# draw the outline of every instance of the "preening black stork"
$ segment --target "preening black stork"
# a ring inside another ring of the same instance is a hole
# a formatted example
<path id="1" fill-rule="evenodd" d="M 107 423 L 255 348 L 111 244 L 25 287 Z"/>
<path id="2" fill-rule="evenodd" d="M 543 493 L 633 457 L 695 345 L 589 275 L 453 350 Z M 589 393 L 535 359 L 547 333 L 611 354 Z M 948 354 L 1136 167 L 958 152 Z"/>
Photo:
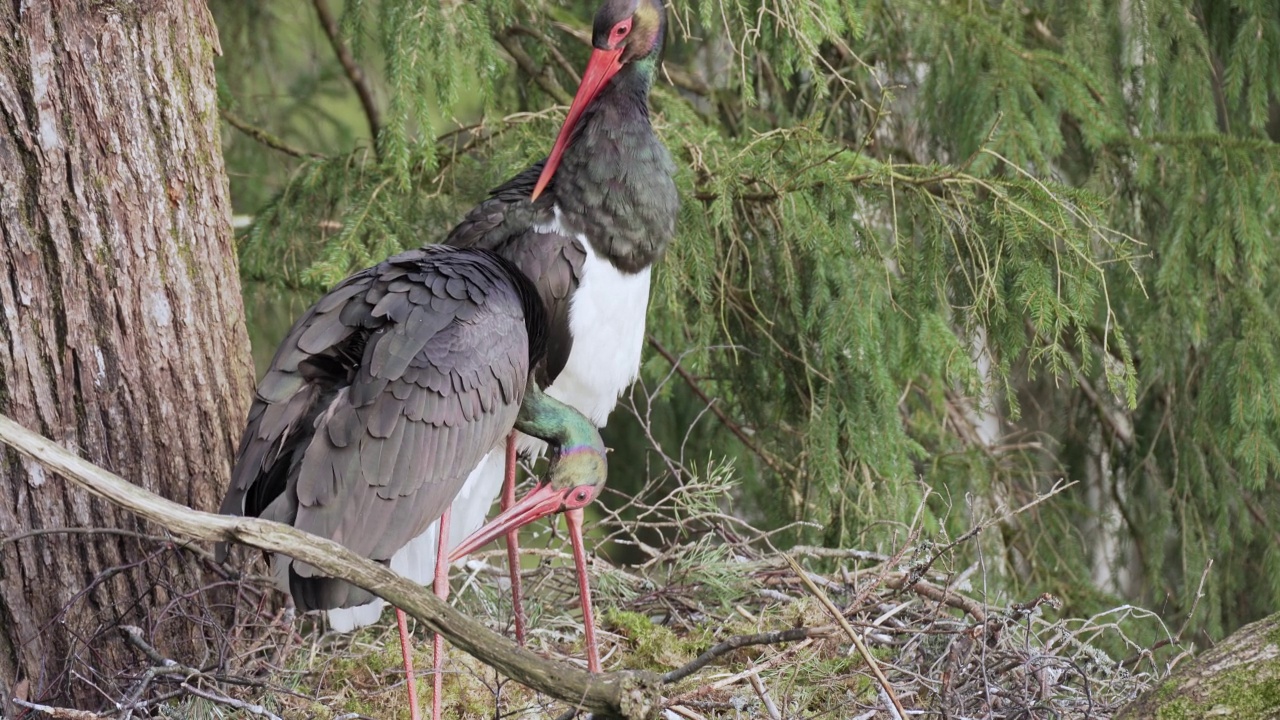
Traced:
<path id="1" fill-rule="evenodd" d="M 651 267 L 673 237 L 679 205 L 671 156 L 651 128 L 648 99 L 663 47 L 666 19 L 661 0 L 606 0 L 595 16 L 591 54 L 579 88 L 548 158 L 518 174 L 474 208 L 444 241 L 448 246 L 489 248 L 514 262 L 534 283 L 550 314 L 546 359 L 534 372 L 551 397 L 561 399 L 603 427 L 619 396 L 637 377 L 644 340 Z M 513 506 L 516 446 L 535 453 L 540 443 L 512 435 L 505 450 L 496 446 L 475 470 L 454 502 L 447 542 L 453 548 L 481 525 L 494 498 L 502 491 L 504 510 Z M 391 568 L 424 584 L 432 576 L 437 540 L 435 527 L 399 552 Z M 508 539 L 517 639 L 524 640 L 515 532 Z M 329 613 L 333 627 L 340 630 L 375 621 L 379 608 L 369 611 Z M 600 670 L 593 643 L 588 642 L 590 670 Z"/>
<path id="2" fill-rule="evenodd" d="M 516 428 L 551 444 L 548 487 L 562 488 L 565 509 L 590 502 L 605 477 L 605 451 L 596 427 L 577 411 L 543 394 L 529 374 L 545 355 L 546 314 L 532 281 L 510 262 L 491 251 L 434 246 L 405 252 L 347 278 L 302 315 L 285 338 L 257 388 L 221 512 L 270 518 L 337 541 L 358 553 L 384 563 L 437 520 L 446 525 L 450 503 L 485 454 Z M 271 565 L 279 583 L 290 592 L 299 611 L 351 607 L 373 598 L 366 590 L 320 574 L 307 564 L 277 555 Z M 404 614 L 397 610 L 413 719 L 419 718 Z M 447 575 L 443 555 L 433 570 L 437 595 L 447 596 Z M 440 676 L 437 672 L 432 713 L 439 718 Z"/>

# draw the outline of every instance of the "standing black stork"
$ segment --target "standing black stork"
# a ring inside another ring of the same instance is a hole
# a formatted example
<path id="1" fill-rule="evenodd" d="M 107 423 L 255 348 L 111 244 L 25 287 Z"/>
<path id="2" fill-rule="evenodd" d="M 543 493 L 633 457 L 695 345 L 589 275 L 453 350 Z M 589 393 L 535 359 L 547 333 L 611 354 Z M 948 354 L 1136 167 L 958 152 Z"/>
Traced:
<path id="1" fill-rule="evenodd" d="M 663 47 L 666 19 L 661 0 L 606 0 L 595 15 L 591 55 L 580 85 L 549 157 L 513 177 L 472 210 L 444 241 L 448 246 L 489 248 L 515 263 L 535 284 L 549 311 L 549 333 L 545 363 L 536 369 L 536 379 L 548 392 L 603 426 L 621 394 L 637 378 L 643 344 L 651 268 L 673 236 L 679 204 L 671 156 L 651 128 L 648 99 Z M 494 498 L 502 491 L 504 510 L 514 503 L 515 451 L 536 452 L 540 443 L 512 434 L 504 450 L 497 446 L 470 476 L 453 505 L 447 541 L 452 548 L 481 525 Z M 432 575 L 438 528 L 433 527 L 394 557 L 391 568 L 424 584 Z M 507 537 L 517 641 L 524 641 L 515 532 Z M 334 629 L 343 630 L 375 621 L 381 606 L 329 614 Z"/>
<path id="2" fill-rule="evenodd" d="M 516 428 L 553 446 L 547 481 L 588 503 L 605 477 L 604 449 L 597 428 L 578 412 L 543 394 L 529 374 L 545 353 L 546 319 L 544 306 L 530 280 L 510 262 L 491 251 L 434 246 L 403 253 L 348 278 L 313 305 L 291 328 L 258 386 L 221 512 L 276 520 L 334 540 L 371 559 L 385 562 L 437 520 L 447 526 L 449 504 L 485 454 Z M 277 580 L 292 596 L 298 611 L 351 607 L 371 600 L 370 592 L 319 573 L 314 567 L 277 554 L 271 563 Z M 397 611 L 413 719 L 418 720 L 417 698 L 404 614 Z M 448 589 L 444 552 L 434 571 L 436 592 L 444 598 Z M 440 717 L 440 675 L 436 673 L 432 715 Z"/>

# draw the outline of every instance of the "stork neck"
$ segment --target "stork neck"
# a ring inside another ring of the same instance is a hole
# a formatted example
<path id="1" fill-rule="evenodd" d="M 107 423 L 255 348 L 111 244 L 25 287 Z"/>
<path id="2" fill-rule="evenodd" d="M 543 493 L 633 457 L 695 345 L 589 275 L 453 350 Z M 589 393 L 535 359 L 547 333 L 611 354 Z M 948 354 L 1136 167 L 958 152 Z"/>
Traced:
<path id="1" fill-rule="evenodd" d="M 656 67 L 656 56 L 627 65 L 585 110 L 555 177 L 555 197 L 569 230 L 585 235 L 597 254 L 625 273 L 636 273 L 646 268 L 661 256 L 674 232 L 679 203 L 673 178 L 675 167 L 670 155 L 654 132 L 649 117 L 648 97 Z"/>
<path id="2" fill-rule="evenodd" d="M 584 450 L 595 452 L 603 456 L 605 452 L 603 441 L 596 426 L 580 412 L 548 395 L 540 389 L 537 383 L 530 379 L 515 425 L 515 429 L 533 437 L 540 439 L 557 448 L 562 455 Z"/>

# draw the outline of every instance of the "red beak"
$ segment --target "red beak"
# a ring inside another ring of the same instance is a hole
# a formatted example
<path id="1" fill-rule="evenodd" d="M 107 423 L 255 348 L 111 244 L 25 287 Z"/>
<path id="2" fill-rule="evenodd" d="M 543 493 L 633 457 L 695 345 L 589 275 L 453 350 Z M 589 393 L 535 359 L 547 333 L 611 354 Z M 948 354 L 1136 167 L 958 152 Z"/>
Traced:
<path id="1" fill-rule="evenodd" d="M 620 60 L 624 48 L 609 50 L 597 48 L 593 50 L 580 84 L 559 134 L 531 196 L 531 201 L 536 200 L 543 191 L 556 171 L 578 121 L 588 104 L 595 98 L 608 82 L 622 67 Z"/>
<path id="2" fill-rule="evenodd" d="M 453 562 L 467 555 L 495 539 L 529 524 L 539 519 L 559 512 L 564 506 L 563 494 L 545 483 L 538 486 L 522 499 L 468 537 L 452 551 L 449 561 Z"/>

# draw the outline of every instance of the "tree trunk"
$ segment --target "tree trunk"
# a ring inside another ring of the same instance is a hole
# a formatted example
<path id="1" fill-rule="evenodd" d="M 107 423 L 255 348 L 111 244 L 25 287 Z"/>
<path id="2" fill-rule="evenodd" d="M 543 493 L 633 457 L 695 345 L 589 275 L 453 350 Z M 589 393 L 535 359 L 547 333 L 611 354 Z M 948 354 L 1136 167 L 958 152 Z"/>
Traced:
<path id="1" fill-rule="evenodd" d="M 1269 720 L 1280 717 L 1280 613 L 1241 628 L 1186 665 L 1117 714 L 1117 720 L 1143 720 L 1149 718 L 1230 718 L 1234 720 Z"/>
<path id="2" fill-rule="evenodd" d="M 213 55 L 219 52 L 215 27 L 202 1 L 83 2 L 0 2 L 0 403 L 0 411 L 93 461 L 179 503 L 213 510 L 224 487 L 252 381 L 217 118 Z M 0 464 L 0 715 L 12 715 L 12 695 L 85 707 L 107 705 L 123 681 L 117 672 L 134 659 L 115 627 L 123 622 L 141 626 L 172 657 L 188 657 L 203 645 L 195 623 L 163 621 L 183 592 L 199 586 L 199 572 L 153 542 L 119 534 L 28 533 L 74 527 L 163 533 L 91 497 L 6 449 Z"/>

